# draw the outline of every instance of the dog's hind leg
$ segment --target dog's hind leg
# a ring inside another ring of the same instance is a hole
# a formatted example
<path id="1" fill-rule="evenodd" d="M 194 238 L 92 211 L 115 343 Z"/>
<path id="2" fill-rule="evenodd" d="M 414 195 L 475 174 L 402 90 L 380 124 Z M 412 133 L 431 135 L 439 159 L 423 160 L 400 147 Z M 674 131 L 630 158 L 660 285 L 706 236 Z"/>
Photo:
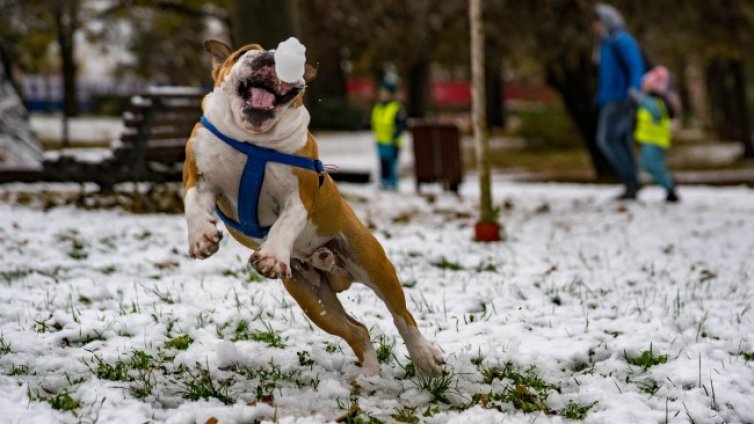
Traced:
<path id="1" fill-rule="evenodd" d="M 421 373 L 432 375 L 441 375 L 443 362 L 441 351 L 435 346 L 425 339 L 419 330 L 413 316 L 407 309 L 405 296 L 394 267 L 387 257 L 379 242 L 369 233 L 360 237 L 360 246 L 351 252 L 368 252 L 362 255 L 352 255 L 351 262 L 347 267 L 349 273 L 374 290 L 385 303 L 401 336 L 405 343 L 414 364 Z"/>
<path id="2" fill-rule="evenodd" d="M 294 260 L 292 265 L 294 277 L 284 280 L 284 285 L 287 290 L 301 307 L 306 314 L 315 324 L 328 333 L 343 338 L 353 350 L 359 360 L 362 367 L 370 374 L 377 374 L 380 370 L 375 350 L 371 343 L 368 329 L 361 323 L 346 313 L 336 294 L 325 279 L 321 278 L 321 274 L 307 264 L 299 260 Z"/>

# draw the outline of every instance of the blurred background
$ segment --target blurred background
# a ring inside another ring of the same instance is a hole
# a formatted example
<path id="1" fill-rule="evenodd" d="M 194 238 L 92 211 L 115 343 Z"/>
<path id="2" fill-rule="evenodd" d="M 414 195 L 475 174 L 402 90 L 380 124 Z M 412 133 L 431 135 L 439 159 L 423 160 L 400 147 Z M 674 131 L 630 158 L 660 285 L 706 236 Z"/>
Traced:
<path id="1" fill-rule="evenodd" d="M 298 36 L 307 47 L 307 61 L 318 68 L 318 78 L 308 87 L 307 106 L 312 117 L 311 129 L 322 135 L 319 143 L 365 143 L 370 153 L 374 148 L 368 130 L 370 109 L 375 100 L 376 88 L 386 72 L 399 75 L 401 97 L 410 118 L 435 118 L 454 123 L 461 129 L 461 150 L 467 170 L 474 168 L 470 130 L 470 69 L 468 4 L 466 0 L 253 0 L 0 0 L 0 54 L 4 97 L 17 94 L 23 109 L 3 106 L 4 133 L 15 132 L 15 137 L 32 139 L 47 152 L 65 148 L 107 148 L 124 130 L 123 115 L 135 96 L 151 86 L 191 86 L 206 91 L 210 88 L 209 60 L 201 41 L 213 37 L 235 46 L 254 41 L 269 49 L 290 36 Z M 488 0 L 484 2 L 487 104 L 493 170 L 518 179 L 569 181 L 611 180 L 613 173 L 595 146 L 596 113 L 593 100 L 596 79 L 590 26 L 594 0 Z M 682 182 L 753 184 L 754 174 L 751 121 L 754 116 L 754 3 L 750 0 L 633 1 L 617 0 L 612 2 L 624 15 L 627 27 L 653 60 L 670 68 L 683 106 L 674 134 L 677 148 L 671 150 L 669 162 Z M 23 121 L 30 122 L 30 133 L 20 129 Z M 9 155 L 8 142 L 0 152 Z"/>

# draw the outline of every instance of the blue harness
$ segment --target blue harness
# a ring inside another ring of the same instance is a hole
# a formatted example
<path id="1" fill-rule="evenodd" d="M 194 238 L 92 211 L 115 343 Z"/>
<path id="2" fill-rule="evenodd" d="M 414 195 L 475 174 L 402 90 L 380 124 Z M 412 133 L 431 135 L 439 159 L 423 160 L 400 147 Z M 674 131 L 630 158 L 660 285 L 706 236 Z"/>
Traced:
<path id="1" fill-rule="evenodd" d="M 272 162 L 284 164 L 317 172 L 320 186 L 323 182 L 325 168 L 321 161 L 284 153 L 242 142 L 229 137 L 220 132 L 206 117 L 202 116 L 199 122 L 215 136 L 248 157 L 240 180 L 238 200 L 238 211 L 239 223 L 226 215 L 216 206 L 216 212 L 225 225 L 247 236 L 258 239 L 262 239 L 266 237 L 271 227 L 260 227 L 257 210 L 261 189 L 265 174 L 266 164 Z"/>

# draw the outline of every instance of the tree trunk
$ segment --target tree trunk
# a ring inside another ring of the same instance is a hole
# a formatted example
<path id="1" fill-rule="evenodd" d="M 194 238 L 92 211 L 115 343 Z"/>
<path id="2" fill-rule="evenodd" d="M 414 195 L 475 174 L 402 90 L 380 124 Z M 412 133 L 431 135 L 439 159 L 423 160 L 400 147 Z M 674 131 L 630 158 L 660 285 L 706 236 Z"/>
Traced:
<path id="1" fill-rule="evenodd" d="M 690 124 L 693 113 L 691 98 L 688 85 L 687 64 L 684 58 L 679 58 L 677 69 L 678 80 L 675 82 L 677 93 L 678 91 L 681 106 L 680 117 L 676 115 L 676 118 L 680 118 L 683 126 L 686 127 Z"/>
<path id="2" fill-rule="evenodd" d="M 260 44 L 264 49 L 273 49 L 277 47 L 278 43 L 285 40 L 289 37 L 300 37 L 300 33 L 295 0 L 235 0 L 235 6 L 233 28 L 234 44 L 238 46 L 250 43 Z"/>
<path id="3" fill-rule="evenodd" d="M 739 125 L 740 139 L 743 145 L 743 158 L 754 158 L 754 147 L 752 140 L 749 111 L 746 94 L 747 88 L 745 77 L 744 64 L 741 59 L 731 60 L 731 69 L 733 76 L 733 91 L 737 108 L 739 113 Z"/>
<path id="4" fill-rule="evenodd" d="M 346 99 L 347 92 L 346 87 L 346 77 L 341 67 L 342 57 L 342 48 L 341 41 L 334 29 L 329 27 L 329 22 L 327 18 L 332 12 L 333 7 L 330 1 L 303 1 L 300 6 L 302 13 L 309 18 L 301 22 L 303 42 L 307 47 L 307 61 L 318 69 L 316 80 L 307 89 L 307 99 L 312 105 L 317 102 L 333 100 L 342 101 Z"/>
<path id="5" fill-rule="evenodd" d="M 719 137 L 725 140 L 735 140 L 739 135 L 738 129 L 740 124 L 736 102 L 737 94 L 733 91 L 735 82 L 731 71 L 730 60 L 721 56 L 716 56 L 710 61 L 705 70 L 705 78 L 708 91 L 710 107 L 710 117 L 712 126 Z"/>
<path id="6" fill-rule="evenodd" d="M 486 118 L 485 81 L 484 34 L 481 0 L 469 0 L 469 17 L 471 28 L 472 105 L 472 117 L 477 165 L 479 169 L 480 195 L 480 223 L 496 223 L 492 205 L 490 165 L 488 152 L 489 146 Z"/>
<path id="7" fill-rule="evenodd" d="M 430 61 L 423 53 L 410 68 L 408 75 L 408 106 L 407 111 L 410 117 L 420 118 L 426 116 L 427 109 L 429 85 Z"/>
<path id="8" fill-rule="evenodd" d="M 485 57 L 489 59 L 485 61 L 486 110 L 487 123 L 490 128 L 497 127 L 505 127 L 505 107 L 503 94 L 502 61 L 501 55 L 497 49 L 488 42 L 485 51 Z"/>
<path id="9" fill-rule="evenodd" d="M 78 27 L 77 16 L 79 3 L 75 0 L 56 0 L 53 10 L 53 13 L 56 26 L 56 34 L 59 47 L 62 67 L 63 87 L 63 113 L 65 117 L 73 117 L 79 115 L 79 110 L 77 98 L 77 66 L 75 62 L 75 54 L 74 33 Z"/>
<path id="10" fill-rule="evenodd" d="M 616 176 L 616 173 L 599 148 L 596 142 L 597 112 L 593 103 L 594 93 L 590 78 L 592 71 L 589 60 L 585 58 L 578 67 L 568 68 L 564 66 L 565 61 L 553 62 L 546 64 L 546 73 L 547 83 L 560 94 L 567 112 L 573 120 L 586 145 L 595 172 L 598 179 L 610 179 Z"/>

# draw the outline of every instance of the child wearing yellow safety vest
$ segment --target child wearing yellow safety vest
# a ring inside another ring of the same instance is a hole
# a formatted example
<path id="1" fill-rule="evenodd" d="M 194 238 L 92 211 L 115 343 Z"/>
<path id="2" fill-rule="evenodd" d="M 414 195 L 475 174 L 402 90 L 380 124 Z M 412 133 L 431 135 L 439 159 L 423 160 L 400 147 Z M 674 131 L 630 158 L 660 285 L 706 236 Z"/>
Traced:
<path id="1" fill-rule="evenodd" d="M 400 149 L 403 143 L 403 135 L 406 125 L 406 116 L 403 108 L 396 98 L 397 84 L 391 81 L 383 81 L 380 86 L 377 103 L 372 110 L 371 125 L 377 146 L 381 169 L 380 176 L 382 189 L 397 190 L 398 186 L 398 161 Z"/>
<path id="2" fill-rule="evenodd" d="M 641 145 L 640 163 L 643 170 L 650 174 L 656 183 L 666 189 L 666 202 L 678 202 L 679 198 L 676 192 L 674 180 L 667 170 L 665 159 L 666 152 L 671 144 L 671 120 L 674 107 L 670 100 L 670 83 L 669 72 L 665 67 L 657 66 L 645 74 L 642 79 L 642 93 L 633 92 L 632 95 L 639 106 L 637 112 L 634 137 Z"/>

